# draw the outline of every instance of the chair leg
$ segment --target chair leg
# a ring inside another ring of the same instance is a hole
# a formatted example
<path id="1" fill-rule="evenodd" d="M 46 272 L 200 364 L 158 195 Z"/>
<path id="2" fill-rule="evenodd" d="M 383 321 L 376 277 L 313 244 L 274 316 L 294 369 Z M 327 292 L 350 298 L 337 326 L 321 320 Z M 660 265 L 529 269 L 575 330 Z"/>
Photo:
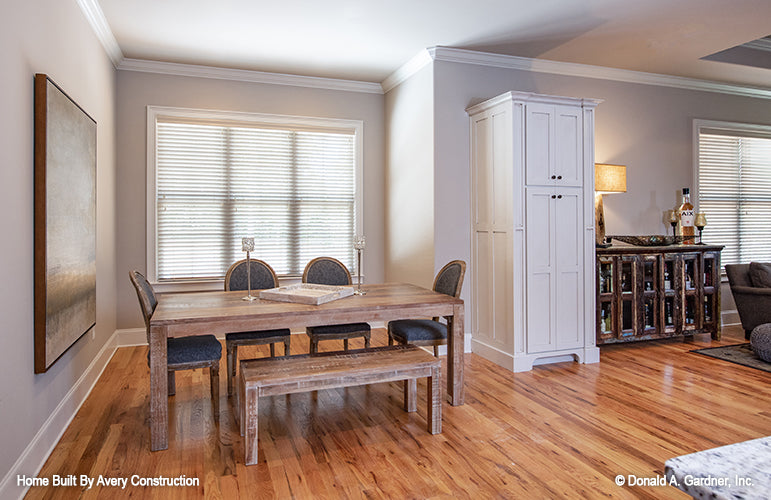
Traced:
<path id="1" fill-rule="evenodd" d="M 284 356 L 289 356 L 290 354 L 290 337 L 287 337 L 285 341 L 284 342 Z"/>
<path id="2" fill-rule="evenodd" d="M 236 375 L 237 353 L 237 345 L 228 342 L 226 347 L 227 353 L 227 388 L 228 396 L 232 396 L 233 390 L 233 381 Z"/>
<path id="3" fill-rule="evenodd" d="M 275 343 L 271 343 L 270 346 L 270 357 L 275 357 Z"/>
<path id="4" fill-rule="evenodd" d="M 434 356 L 437 357 L 439 356 L 438 351 L 438 345 L 434 345 L 433 348 L 434 352 Z"/>
<path id="5" fill-rule="evenodd" d="M 365 344 L 365 348 L 369 348 L 370 346 L 370 334 L 368 334 L 364 336 Z"/>
<path id="6" fill-rule="evenodd" d="M 309 349 L 309 353 L 312 354 L 316 354 L 318 349 L 318 340 L 312 337 L 310 340 Z"/>
<path id="7" fill-rule="evenodd" d="M 209 368 L 210 372 L 211 393 L 212 401 L 213 413 L 215 418 L 215 422 L 219 422 L 219 362 L 217 364 Z"/>
<path id="8" fill-rule="evenodd" d="M 348 339 L 344 339 L 344 351 L 348 352 Z"/>
<path id="9" fill-rule="evenodd" d="M 175 395 L 175 371 L 169 369 L 168 374 L 168 396 L 171 396 Z"/>
<path id="10" fill-rule="evenodd" d="M 394 344 L 394 339 L 389 334 L 388 340 L 388 344 L 389 346 L 393 346 Z"/>

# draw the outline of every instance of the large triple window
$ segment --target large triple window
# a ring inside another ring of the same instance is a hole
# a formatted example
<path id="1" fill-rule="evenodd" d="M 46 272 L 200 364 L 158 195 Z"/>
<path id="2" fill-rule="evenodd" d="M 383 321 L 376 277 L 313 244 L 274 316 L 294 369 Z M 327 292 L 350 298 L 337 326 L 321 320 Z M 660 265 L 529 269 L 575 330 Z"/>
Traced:
<path id="1" fill-rule="evenodd" d="M 698 186 L 697 209 L 707 215 L 707 225 L 704 231 L 704 241 L 712 244 L 725 245 L 722 255 L 722 264 L 747 263 L 754 261 L 771 262 L 771 159 L 771 127 L 719 122 L 697 121 L 695 125 L 697 140 L 697 180 Z"/>
<path id="2" fill-rule="evenodd" d="M 149 107 L 148 112 L 148 266 L 151 280 L 159 282 L 221 280 L 230 264 L 246 256 L 241 250 L 241 237 L 255 237 L 255 249 L 251 256 L 269 262 L 279 276 L 300 276 L 307 261 L 322 255 L 335 257 L 353 269 L 354 252 L 352 245 L 353 235 L 360 229 L 361 143 L 362 124 L 358 121 L 322 119 Z"/>

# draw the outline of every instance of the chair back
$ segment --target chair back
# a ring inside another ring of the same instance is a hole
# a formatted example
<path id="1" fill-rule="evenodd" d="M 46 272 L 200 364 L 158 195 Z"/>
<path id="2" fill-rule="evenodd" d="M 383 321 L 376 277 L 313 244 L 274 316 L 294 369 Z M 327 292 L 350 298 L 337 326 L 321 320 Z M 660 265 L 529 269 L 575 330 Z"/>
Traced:
<path id="1" fill-rule="evenodd" d="M 337 259 L 330 257 L 319 257 L 310 261 L 305 268 L 302 279 L 302 283 L 308 283 L 328 285 L 341 286 L 351 285 L 352 281 L 350 273 L 346 266 Z"/>
<path id="2" fill-rule="evenodd" d="M 743 286 L 749 287 L 752 286 L 750 275 L 750 264 L 727 264 L 725 266 L 726 274 L 729 280 L 730 287 Z"/>
<path id="3" fill-rule="evenodd" d="M 453 260 L 444 266 L 436 275 L 433 286 L 433 290 L 456 298 L 459 297 L 462 287 L 466 267 L 466 263 L 461 260 Z"/>
<path id="4" fill-rule="evenodd" d="M 158 302 L 152 286 L 142 274 L 135 270 L 129 272 L 130 281 L 134 285 L 143 315 L 146 327 L 146 332 L 148 343 L 150 342 L 150 320 L 156 308 Z"/>
<path id="5" fill-rule="evenodd" d="M 247 273 L 247 260 L 243 259 L 231 265 L 226 274 L 224 282 L 225 291 L 247 290 L 247 274 L 250 274 L 251 290 L 261 290 L 275 288 L 279 286 L 277 277 L 272 267 L 262 260 L 254 259 L 250 259 L 249 268 L 249 273 Z"/>

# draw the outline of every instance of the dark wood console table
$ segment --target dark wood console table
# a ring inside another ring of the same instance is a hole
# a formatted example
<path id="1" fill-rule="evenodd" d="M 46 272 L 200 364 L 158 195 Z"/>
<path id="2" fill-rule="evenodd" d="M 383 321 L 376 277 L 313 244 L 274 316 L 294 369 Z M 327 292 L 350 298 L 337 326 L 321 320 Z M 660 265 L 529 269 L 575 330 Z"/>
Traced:
<path id="1" fill-rule="evenodd" d="M 596 332 L 598 345 L 683 336 L 709 332 L 713 339 L 719 340 L 721 332 L 720 317 L 720 289 L 721 277 L 720 254 L 723 247 L 711 245 L 680 245 L 649 247 L 624 245 L 596 249 Z"/>

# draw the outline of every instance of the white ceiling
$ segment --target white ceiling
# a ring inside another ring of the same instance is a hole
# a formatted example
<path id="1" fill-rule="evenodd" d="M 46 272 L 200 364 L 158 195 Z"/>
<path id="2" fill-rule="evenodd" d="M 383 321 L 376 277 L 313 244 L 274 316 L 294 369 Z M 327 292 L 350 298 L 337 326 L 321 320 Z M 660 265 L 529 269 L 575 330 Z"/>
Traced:
<path id="1" fill-rule="evenodd" d="M 97 0 L 125 58 L 131 58 L 373 82 L 380 82 L 426 47 L 444 46 L 532 58 L 577 63 L 765 87 L 771 87 L 771 69 L 746 62 L 754 56 L 744 53 L 740 64 L 701 59 L 771 34 L 771 0 L 387 0 L 277 0 Z M 768 53 L 754 48 L 759 57 L 768 58 Z"/>

